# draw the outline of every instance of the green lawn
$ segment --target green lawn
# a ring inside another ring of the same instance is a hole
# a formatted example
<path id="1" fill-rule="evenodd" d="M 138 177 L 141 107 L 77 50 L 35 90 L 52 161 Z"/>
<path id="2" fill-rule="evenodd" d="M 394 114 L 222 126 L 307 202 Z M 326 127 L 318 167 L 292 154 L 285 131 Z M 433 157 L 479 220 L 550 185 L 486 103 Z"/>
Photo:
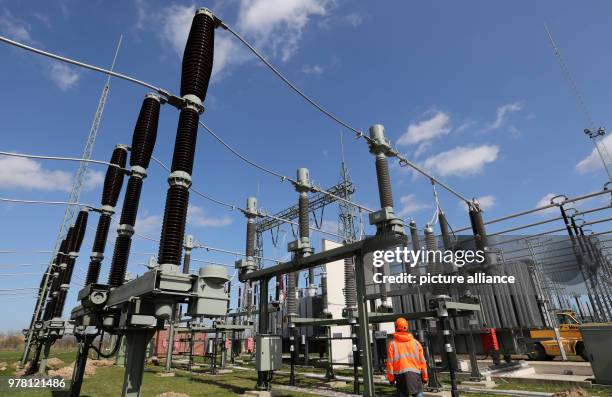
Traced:
<path id="1" fill-rule="evenodd" d="M 203 396 L 207 397 L 240 395 L 249 390 L 253 390 L 256 382 L 256 371 L 247 370 L 234 370 L 231 374 L 211 375 L 204 370 L 196 371 L 192 374 L 182 370 L 176 371 L 176 377 L 161 377 L 157 374 L 162 371 L 163 367 L 147 367 L 144 377 L 142 392 L 142 397 L 154 397 L 164 392 L 172 391 L 185 393 L 192 397 Z M 99 397 L 115 397 L 120 395 L 123 378 L 124 368 L 114 367 L 98 367 L 94 376 L 85 378 L 82 389 L 82 396 Z M 504 390 L 525 390 L 553 392 L 567 390 L 567 386 L 560 386 L 549 384 L 527 384 L 515 382 L 510 382 L 497 387 Z M 313 390 L 316 387 L 324 386 L 321 380 L 305 378 L 298 372 L 314 372 L 321 373 L 322 369 L 304 368 L 298 368 L 297 386 Z M 5 351 L 0 353 L 0 360 L 9 363 L 8 367 L 0 376 L 10 376 L 14 374 L 14 369 L 11 364 L 20 358 L 20 351 Z M 51 392 L 40 390 L 1 392 L 2 396 L 52 396 Z M 67 365 L 71 364 L 75 358 L 75 351 L 58 351 L 52 350 L 51 356 L 59 358 Z M 588 390 L 592 395 L 604 397 L 612 397 L 612 388 L 593 387 Z M 394 389 L 387 385 L 376 385 L 376 393 L 380 396 L 394 396 Z M 287 385 L 289 380 L 287 375 L 276 374 L 273 380 L 273 385 Z M 302 393 L 279 391 L 279 396 L 289 397 L 307 395 Z M 500 396 L 486 393 L 480 394 L 468 393 L 464 394 L 473 397 L 483 397 Z M 348 382 L 346 387 L 338 390 L 352 393 L 352 383 Z M 349 376 L 352 371 L 337 371 Z M 253 367 L 249 364 L 240 365 L 244 367 Z"/>

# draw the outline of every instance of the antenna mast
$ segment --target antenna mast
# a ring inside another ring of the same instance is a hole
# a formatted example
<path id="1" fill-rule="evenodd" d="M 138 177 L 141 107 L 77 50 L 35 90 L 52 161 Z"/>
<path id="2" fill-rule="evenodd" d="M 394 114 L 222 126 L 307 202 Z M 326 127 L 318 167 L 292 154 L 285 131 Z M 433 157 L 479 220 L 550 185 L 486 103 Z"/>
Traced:
<path id="1" fill-rule="evenodd" d="M 565 79 L 566 79 L 575 98 L 579 109 L 583 114 L 589 127 L 584 129 L 584 133 L 591 139 L 602 162 L 608 177 L 608 181 L 612 183 L 612 160 L 603 141 L 605 130 L 603 127 L 596 128 L 592 117 L 587 107 L 583 97 L 576 84 L 563 58 L 559 48 L 557 46 L 547 25 L 544 25 L 553 50 Z"/>

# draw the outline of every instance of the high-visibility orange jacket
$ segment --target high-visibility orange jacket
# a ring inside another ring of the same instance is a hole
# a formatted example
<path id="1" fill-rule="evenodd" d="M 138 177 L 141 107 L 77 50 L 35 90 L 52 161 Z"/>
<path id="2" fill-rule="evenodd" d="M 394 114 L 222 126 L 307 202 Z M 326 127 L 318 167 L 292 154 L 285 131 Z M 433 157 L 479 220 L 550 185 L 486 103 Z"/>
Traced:
<path id="1" fill-rule="evenodd" d="M 397 332 L 393 334 L 393 340 L 388 344 L 387 355 L 387 377 L 390 382 L 395 381 L 395 375 L 411 372 L 416 373 L 421 375 L 421 379 L 426 382 L 428 378 L 427 369 L 427 365 L 424 357 L 422 345 L 416 340 L 410 332 Z"/>

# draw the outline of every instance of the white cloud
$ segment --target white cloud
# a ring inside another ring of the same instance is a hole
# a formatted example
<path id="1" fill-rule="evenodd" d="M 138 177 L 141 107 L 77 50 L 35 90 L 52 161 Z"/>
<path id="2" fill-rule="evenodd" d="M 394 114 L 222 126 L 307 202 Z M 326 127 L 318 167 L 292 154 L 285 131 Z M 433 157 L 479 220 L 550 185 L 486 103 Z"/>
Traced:
<path id="1" fill-rule="evenodd" d="M 323 69 L 321 66 L 317 65 L 306 65 L 302 68 L 302 72 L 305 74 L 312 75 L 319 75 L 323 73 Z"/>
<path id="2" fill-rule="evenodd" d="M 149 5 L 140 0 L 136 2 L 138 17 L 136 26 L 140 29 L 144 29 L 148 26 L 160 26 L 158 33 L 160 40 L 174 51 L 178 57 L 182 57 L 192 22 L 196 9 L 194 5 L 188 6 L 173 4 L 161 10 L 159 13 L 151 12 Z M 216 80 L 220 79 L 226 74 L 228 67 L 244 62 L 248 56 L 238 42 L 231 36 L 221 30 L 216 30 L 215 45 L 212 79 Z"/>
<path id="3" fill-rule="evenodd" d="M 322 230 L 331 233 L 338 233 L 339 229 L 339 227 L 338 220 L 332 219 L 324 219 L 322 224 L 320 228 Z M 312 225 L 310 226 L 315 226 L 316 228 L 316 225 Z"/>
<path id="4" fill-rule="evenodd" d="M 430 141 L 426 141 L 421 143 L 420 143 L 416 150 L 414 152 L 414 157 L 418 157 L 422 154 L 426 152 L 432 145 L 432 142 Z"/>
<path id="5" fill-rule="evenodd" d="M 545 206 L 551 204 L 551 199 L 556 196 L 558 195 L 553 193 L 549 193 L 544 196 L 536 203 L 535 208 L 537 208 Z M 540 211 L 539 214 L 547 214 L 551 213 L 556 212 L 558 211 L 556 207 L 552 207 L 545 210 Z"/>
<path id="6" fill-rule="evenodd" d="M 576 170 L 580 173 L 584 174 L 585 173 L 601 170 L 604 167 L 598 154 L 597 149 L 593 148 L 593 149 L 589 155 L 576 164 Z M 612 135 L 607 135 L 603 138 L 602 142 L 606 149 L 608 153 L 612 153 Z"/>
<path id="7" fill-rule="evenodd" d="M 485 131 L 491 131 L 499 129 L 504 123 L 508 115 L 522 110 L 523 108 L 523 104 L 519 102 L 507 104 L 501 106 L 497 108 L 496 117 L 494 121 L 485 128 Z"/>
<path id="8" fill-rule="evenodd" d="M 176 51 L 177 55 L 182 56 L 187 39 L 195 13 L 196 9 L 195 5 L 189 6 L 185 6 L 177 4 L 172 4 L 163 10 L 161 14 L 161 28 L 159 32 L 160 38 L 170 45 L 173 50 Z M 139 18 L 147 18 L 145 17 L 139 16 Z"/>
<path id="9" fill-rule="evenodd" d="M 495 145 L 484 145 L 475 147 L 458 146 L 452 149 L 427 158 L 423 163 L 423 167 L 442 177 L 454 175 L 464 176 L 479 173 L 483 168 L 485 164 L 490 163 L 496 160 L 499 152 L 499 147 Z"/>
<path id="10" fill-rule="evenodd" d="M 252 41 L 259 50 L 271 52 L 272 56 L 287 61 L 297 50 L 302 33 L 312 16 L 324 16 L 333 3 L 333 0 L 240 0 L 237 21 L 233 24 L 244 37 Z M 140 29 L 158 29 L 158 37 L 163 43 L 171 48 L 180 57 L 182 56 L 196 7 L 177 4 L 172 4 L 157 11 L 152 11 L 150 5 L 141 0 L 136 1 L 137 16 L 136 27 Z M 213 71 L 213 81 L 223 78 L 233 67 L 253 58 L 248 54 L 240 43 L 230 34 L 220 29 L 216 31 Z"/>
<path id="11" fill-rule="evenodd" d="M 428 141 L 440 136 L 448 134 L 451 130 L 449 124 L 450 118 L 446 113 L 438 111 L 429 119 L 414 123 L 409 125 L 405 133 L 401 135 L 397 142 L 398 145 L 402 145 L 404 146 L 416 144 L 424 141 Z"/>
<path id="12" fill-rule="evenodd" d="M 479 204 L 481 209 L 485 211 L 486 211 L 490 209 L 494 206 L 496 205 L 496 197 L 492 195 L 484 195 L 486 196 L 482 196 L 475 199 Z M 463 201 L 458 201 L 458 206 L 462 209 L 468 209 L 467 203 Z"/>
<path id="13" fill-rule="evenodd" d="M 90 191 L 95 189 L 99 187 L 103 184 L 105 177 L 105 173 L 98 171 L 92 170 L 88 170 L 83 182 L 83 187 L 86 191 Z"/>
<path id="14" fill-rule="evenodd" d="M 302 36 L 303 30 L 313 16 L 322 16 L 326 15 L 328 7 L 333 4 L 333 0 L 241 0 L 237 26 L 245 33 L 251 35 L 255 40 L 255 44 L 259 47 L 271 50 L 274 56 L 286 61 L 293 55 L 298 48 L 298 44 Z"/>
<path id="15" fill-rule="evenodd" d="M 50 65 L 49 75 L 51 79 L 62 91 L 66 91 L 74 86 L 78 81 L 80 77 L 80 73 L 72 67 L 62 63 L 55 62 Z"/>
<path id="16" fill-rule="evenodd" d="M 487 195 L 480 197 L 476 198 L 476 200 L 479 204 L 481 209 L 485 211 L 490 209 L 494 206 L 496 202 L 496 198 L 492 195 Z"/>
<path id="17" fill-rule="evenodd" d="M 193 226 L 202 227 L 224 227 L 232 224 L 232 218 L 226 215 L 222 217 L 209 217 L 202 208 L 191 204 L 188 208 L 187 217 L 187 222 Z"/>
<path id="18" fill-rule="evenodd" d="M 353 12 L 348 14 L 344 17 L 344 20 L 354 27 L 357 27 L 362 24 L 366 17 L 367 16 L 363 15 Z"/>
<path id="19" fill-rule="evenodd" d="M 0 158 L 0 187 L 16 189 L 20 188 L 44 190 L 49 191 L 70 191 L 73 180 L 73 175 L 65 171 L 44 169 L 40 162 L 25 158 L 2 156 Z"/>
<path id="20" fill-rule="evenodd" d="M 144 210 L 142 216 L 137 217 L 135 225 L 135 232 L 142 234 L 148 234 L 156 231 L 161 232 L 161 230 L 163 219 L 161 215 L 150 214 Z"/>
<path id="21" fill-rule="evenodd" d="M 8 9 L 4 8 L 0 16 L 0 32 L 6 35 L 15 40 L 27 42 L 31 43 L 33 40 L 31 36 L 30 30 L 30 26 L 25 22 L 15 17 Z"/>
<path id="22" fill-rule="evenodd" d="M 401 208 L 397 215 L 403 218 L 409 215 L 424 209 L 431 208 L 429 204 L 419 203 L 416 199 L 415 194 L 408 194 L 400 198 Z"/>

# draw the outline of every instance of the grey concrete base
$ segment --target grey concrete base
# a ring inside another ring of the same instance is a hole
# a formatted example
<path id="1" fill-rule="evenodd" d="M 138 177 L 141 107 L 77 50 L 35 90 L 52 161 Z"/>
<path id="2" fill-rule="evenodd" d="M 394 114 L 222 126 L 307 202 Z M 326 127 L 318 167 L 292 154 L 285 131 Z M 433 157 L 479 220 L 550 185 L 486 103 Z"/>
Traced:
<path id="1" fill-rule="evenodd" d="M 258 391 L 252 390 L 254 391 L 246 391 L 243 395 L 243 396 L 258 397 L 271 397 L 273 396 L 272 392 L 268 391 Z"/>
<path id="2" fill-rule="evenodd" d="M 165 372 L 160 372 L 156 374 L 156 376 L 161 377 L 174 377 L 175 375 L 175 373 L 170 371 L 163 371 Z"/>
<path id="3" fill-rule="evenodd" d="M 345 387 L 347 386 L 347 382 L 343 381 L 339 381 L 337 380 L 335 381 L 325 382 L 324 384 L 329 387 L 332 388 L 340 388 Z"/>
<path id="4" fill-rule="evenodd" d="M 496 387 L 496 383 L 494 381 L 488 380 L 485 380 L 481 381 L 465 381 L 461 382 L 461 386 L 487 388 L 487 389 Z"/>

